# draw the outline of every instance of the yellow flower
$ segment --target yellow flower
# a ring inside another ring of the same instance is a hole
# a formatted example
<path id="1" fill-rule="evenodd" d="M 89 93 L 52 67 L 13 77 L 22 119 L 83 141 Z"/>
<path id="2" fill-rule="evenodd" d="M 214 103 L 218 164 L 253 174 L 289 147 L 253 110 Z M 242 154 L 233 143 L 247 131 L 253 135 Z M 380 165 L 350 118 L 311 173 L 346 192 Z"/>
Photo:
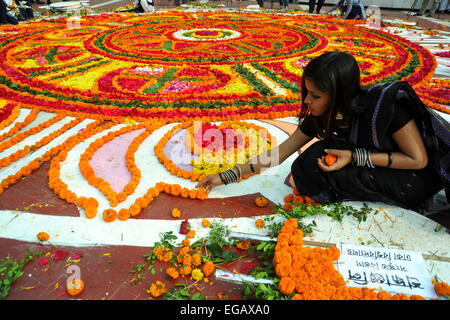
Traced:
<path id="1" fill-rule="evenodd" d="M 180 218 L 181 214 L 181 211 L 179 209 L 175 208 L 172 210 L 172 216 L 175 218 Z"/>
<path id="2" fill-rule="evenodd" d="M 194 280 L 199 280 L 203 278 L 203 274 L 201 270 L 197 268 L 196 268 L 192 271 L 191 275 Z"/>

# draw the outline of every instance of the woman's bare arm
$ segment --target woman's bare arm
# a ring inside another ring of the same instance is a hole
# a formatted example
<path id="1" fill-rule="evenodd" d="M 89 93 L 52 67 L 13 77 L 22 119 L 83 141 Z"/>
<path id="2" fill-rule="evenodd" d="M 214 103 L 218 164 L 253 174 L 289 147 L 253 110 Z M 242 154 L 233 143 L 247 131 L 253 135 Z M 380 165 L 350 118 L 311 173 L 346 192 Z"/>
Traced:
<path id="1" fill-rule="evenodd" d="M 428 162 L 427 152 L 418 128 L 415 121 L 411 120 L 404 126 L 392 135 L 393 138 L 400 150 L 399 152 L 392 152 L 392 157 L 391 168 L 398 169 L 421 169 L 425 168 Z M 318 159 L 319 166 L 325 171 L 332 171 L 340 169 L 351 162 L 351 150 L 335 150 L 330 149 L 326 152 L 338 155 L 338 161 L 331 166 L 327 166 L 324 162 L 323 158 Z M 371 153 L 371 160 L 373 165 L 378 166 L 387 167 L 389 162 L 389 153 Z"/>
<path id="2" fill-rule="evenodd" d="M 428 162 L 428 158 L 425 146 L 415 121 L 411 120 L 404 126 L 393 134 L 392 136 L 397 145 L 399 146 L 400 152 L 392 153 L 392 161 L 391 168 L 400 169 L 421 169 L 425 168 Z M 381 165 L 382 165 L 384 161 L 386 167 L 388 163 L 388 157 L 384 154 L 373 154 L 372 158 L 372 162 L 375 161 Z"/>

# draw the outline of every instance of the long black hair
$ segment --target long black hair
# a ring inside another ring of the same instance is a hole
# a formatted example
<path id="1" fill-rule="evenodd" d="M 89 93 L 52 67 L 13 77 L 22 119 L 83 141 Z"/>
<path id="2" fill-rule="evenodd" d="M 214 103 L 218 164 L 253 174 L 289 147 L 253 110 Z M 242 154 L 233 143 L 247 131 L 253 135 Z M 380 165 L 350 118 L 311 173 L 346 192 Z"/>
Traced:
<path id="1" fill-rule="evenodd" d="M 301 86 L 302 104 L 302 108 L 299 117 L 301 119 L 310 114 L 310 110 L 305 104 L 305 99 L 308 93 L 305 84 L 305 79 L 312 81 L 319 90 L 329 94 L 331 99 L 330 106 L 320 117 L 312 116 L 313 122 L 317 136 L 324 139 L 329 139 L 333 137 L 333 133 L 336 128 L 336 119 L 338 112 L 342 114 L 344 118 L 348 119 L 351 115 L 362 111 L 358 99 L 363 90 L 360 84 L 360 70 L 355 58 L 351 55 L 337 50 L 332 52 L 327 52 L 312 60 L 308 64 L 305 68 L 303 73 Z"/>

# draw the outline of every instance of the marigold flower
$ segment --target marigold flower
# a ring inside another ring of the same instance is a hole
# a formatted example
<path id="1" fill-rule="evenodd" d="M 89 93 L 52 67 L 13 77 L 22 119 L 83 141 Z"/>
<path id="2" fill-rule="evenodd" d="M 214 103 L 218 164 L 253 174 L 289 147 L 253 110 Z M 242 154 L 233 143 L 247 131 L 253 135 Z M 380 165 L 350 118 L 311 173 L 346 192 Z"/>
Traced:
<path id="1" fill-rule="evenodd" d="M 294 198 L 294 194 L 288 194 L 288 195 L 284 197 L 284 201 L 285 203 L 289 203 L 292 202 L 293 198 Z"/>
<path id="2" fill-rule="evenodd" d="M 196 199 L 197 197 L 197 190 L 195 189 L 191 189 L 189 192 L 189 198 L 192 199 Z"/>
<path id="3" fill-rule="evenodd" d="M 294 203 L 301 204 L 305 202 L 304 198 L 301 196 L 295 196 L 292 201 Z"/>
<path id="4" fill-rule="evenodd" d="M 450 296 L 450 287 L 447 283 L 443 282 L 436 282 L 434 285 L 434 289 L 436 293 L 437 294 L 441 296 L 446 295 Z"/>
<path id="5" fill-rule="evenodd" d="M 166 271 L 167 275 L 168 275 L 173 279 L 177 279 L 179 276 L 179 272 L 173 267 L 169 267 Z"/>
<path id="6" fill-rule="evenodd" d="M 186 266 L 191 266 L 192 262 L 192 256 L 189 254 L 187 253 L 183 255 L 182 264 Z"/>
<path id="7" fill-rule="evenodd" d="M 86 207 L 93 207 L 98 208 L 98 202 L 95 198 L 89 197 L 86 202 Z"/>
<path id="8" fill-rule="evenodd" d="M 37 235 L 38 240 L 41 241 L 45 241 L 49 240 L 49 235 L 45 232 L 39 232 Z"/>
<path id="9" fill-rule="evenodd" d="M 177 184 L 175 184 L 170 186 L 170 191 L 167 193 L 173 194 L 171 195 L 178 196 L 181 192 L 181 186 Z"/>
<path id="10" fill-rule="evenodd" d="M 248 250 L 250 243 L 248 241 L 240 240 L 241 241 L 237 241 L 236 244 L 235 244 L 238 249 L 243 250 Z"/>
<path id="11" fill-rule="evenodd" d="M 259 229 L 263 228 L 265 225 L 265 223 L 263 219 L 257 219 L 255 223 L 256 227 Z"/>
<path id="12" fill-rule="evenodd" d="M 289 295 L 293 293 L 295 289 L 295 282 L 294 280 L 288 277 L 282 277 L 280 280 L 278 287 L 281 293 L 285 295 Z"/>
<path id="13" fill-rule="evenodd" d="M 337 156 L 333 154 L 329 153 L 325 156 L 324 161 L 328 167 L 329 166 L 330 166 L 334 164 L 337 160 Z"/>
<path id="14" fill-rule="evenodd" d="M 291 204 L 290 203 L 286 203 L 283 205 L 283 209 L 288 212 L 291 212 L 293 208 Z"/>
<path id="15" fill-rule="evenodd" d="M 155 187 L 151 188 L 150 188 L 148 192 L 149 192 L 152 197 L 154 198 L 158 196 L 159 196 L 159 192 L 157 188 Z"/>
<path id="16" fill-rule="evenodd" d="M 411 300 L 411 298 L 405 294 L 399 293 L 392 296 L 392 300 Z"/>
<path id="17" fill-rule="evenodd" d="M 289 244 L 292 245 L 303 245 L 303 240 L 301 236 L 297 235 L 293 236 L 291 236 L 289 240 Z"/>
<path id="18" fill-rule="evenodd" d="M 278 241 L 275 247 L 275 252 L 286 251 L 287 251 L 289 247 L 289 243 L 288 241 L 284 241 L 282 242 Z"/>
<path id="19" fill-rule="evenodd" d="M 283 242 L 287 243 L 289 242 L 290 234 L 286 233 L 280 232 L 277 238 L 277 244 Z"/>
<path id="20" fill-rule="evenodd" d="M 179 252 L 180 255 L 184 255 L 189 253 L 190 249 L 188 246 L 184 246 L 186 247 L 181 248 Z"/>
<path id="21" fill-rule="evenodd" d="M 135 204 L 142 208 L 146 208 L 148 206 L 149 202 L 149 201 L 144 198 L 144 197 L 140 197 L 136 199 Z"/>
<path id="22" fill-rule="evenodd" d="M 84 289 L 85 285 L 82 279 L 74 279 L 69 283 L 67 285 L 67 293 L 72 296 L 75 296 L 81 293 Z"/>
<path id="23" fill-rule="evenodd" d="M 392 299 L 392 295 L 390 293 L 383 291 L 382 291 L 377 294 L 377 298 L 380 300 L 390 300 Z"/>
<path id="24" fill-rule="evenodd" d="M 194 237 L 195 235 L 195 230 L 189 230 L 187 234 L 186 233 L 186 238 L 190 239 Z"/>
<path id="25" fill-rule="evenodd" d="M 124 208 L 123 208 L 119 210 L 118 215 L 118 219 L 122 221 L 125 221 L 129 219 L 130 215 L 130 213 L 128 209 Z"/>
<path id="26" fill-rule="evenodd" d="M 192 270 L 191 266 L 189 265 L 182 265 L 179 272 L 180 274 L 186 276 L 190 274 L 191 274 Z"/>
<path id="27" fill-rule="evenodd" d="M 85 216 L 89 219 L 90 219 L 94 218 L 97 214 L 97 207 L 89 206 L 90 207 L 86 207 L 85 212 Z"/>
<path id="28" fill-rule="evenodd" d="M 291 268 L 291 267 L 289 264 L 285 263 L 277 263 L 275 267 L 275 271 L 278 277 L 280 277 L 280 278 L 289 276 Z"/>
<path id="29" fill-rule="evenodd" d="M 198 254 L 193 254 L 191 258 L 192 258 L 192 263 L 194 266 L 198 266 L 201 265 L 202 260 L 200 255 Z"/>
<path id="30" fill-rule="evenodd" d="M 129 211 L 131 216 L 135 216 L 139 214 L 141 210 L 141 207 L 136 204 L 134 204 L 130 206 Z"/>
<path id="31" fill-rule="evenodd" d="M 349 287 L 348 290 L 349 294 L 351 298 L 351 299 L 356 300 L 361 300 L 363 296 L 361 289 L 356 287 Z"/>
<path id="32" fill-rule="evenodd" d="M 259 207 L 264 207 L 266 206 L 268 202 L 266 198 L 262 197 L 257 197 L 255 201 L 255 204 Z"/>
<path id="33" fill-rule="evenodd" d="M 179 209 L 175 208 L 172 210 L 172 217 L 176 218 L 180 218 L 181 214 L 181 211 Z"/>
<path id="34" fill-rule="evenodd" d="M 149 293 L 155 298 L 162 296 L 167 291 L 166 287 L 164 283 L 158 280 L 156 282 L 152 284 L 150 288 L 147 292 Z"/>
<path id="35" fill-rule="evenodd" d="M 335 261 L 339 259 L 340 255 L 340 250 L 336 247 L 331 247 L 326 249 L 326 253 L 331 260 Z"/>
<path id="36" fill-rule="evenodd" d="M 162 182 L 158 182 L 155 187 L 159 193 L 163 191 L 166 184 L 167 183 Z"/>
<path id="37" fill-rule="evenodd" d="M 122 202 L 126 200 L 128 196 L 127 193 L 123 192 L 119 192 L 117 195 L 117 200 L 120 202 Z"/>
<path id="38" fill-rule="evenodd" d="M 209 277 L 214 271 L 214 263 L 212 261 L 208 261 L 204 264 L 203 268 L 203 272 L 206 277 Z"/>
<path id="39" fill-rule="evenodd" d="M 202 219 L 202 223 L 203 227 L 208 228 L 210 226 L 211 222 L 207 219 Z"/>
<path id="40" fill-rule="evenodd" d="M 188 198 L 189 196 L 189 189 L 187 188 L 183 188 L 180 193 L 180 196 L 184 198 Z"/>
<path id="41" fill-rule="evenodd" d="M 203 278 L 203 274 L 201 270 L 197 268 L 196 267 L 193 271 L 192 269 L 191 275 L 193 279 L 197 281 L 198 280 L 202 279 Z"/>
<path id="42" fill-rule="evenodd" d="M 87 198 L 82 196 L 83 197 L 78 197 L 76 201 L 76 204 L 81 207 L 84 207 L 85 202 L 87 201 Z"/>
<path id="43" fill-rule="evenodd" d="M 190 243 L 190 240 L 189 239 L 185 239 L 182 241 L 182 245 L 185 247 L 189 247 Z"/>
<path id="44" fill-rule="evenodd" d="M 117 212 L 113 209 L 107 209 L 103 211 L 103 219 L 107 222 L 111 222 L 115 220 L 117 216 Z"/>

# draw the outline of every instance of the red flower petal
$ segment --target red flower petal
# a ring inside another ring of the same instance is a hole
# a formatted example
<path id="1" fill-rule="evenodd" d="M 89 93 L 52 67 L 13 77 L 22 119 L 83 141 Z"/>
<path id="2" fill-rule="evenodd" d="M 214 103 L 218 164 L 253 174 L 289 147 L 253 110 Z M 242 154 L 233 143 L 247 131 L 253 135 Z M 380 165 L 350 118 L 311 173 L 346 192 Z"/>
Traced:
<path id="1" fill-rule="evenodd" d="M 79 253 L 75 253 L 71 256 L 71 260 L 75 260 L 79 259 L 83 257 L 83 254 Z"/>
<path id="2" fill-rule="evenodd" d="M 54 260 L 57 261 L 64 259 L 68 254 L 68 252 L 61 250 L 56 250 L 53 255 Z"/>
<path id="3" fill-rule="evenodd" d="M 251 270 L 252 269 L 256 266 L 255 262 L 248 262 L 244 264 L 243 264 L 240 269 L 240 273 L 243 274 L 249 274 Z"/>
<path id="4" fill-rule="evenodd" d="M 42 268 L 43 266 L 50 262 L 50 259 L 49 258 L 45 258 L 41 260 L 40 259 L 39 263 Z"/>
<path id="5" fill-rule="evenodd" d="M 180 234 L 187 234 L 189 230 L 189 224 L 188 220 L 184 220 L 181 224 L 180 230 Z"/>

